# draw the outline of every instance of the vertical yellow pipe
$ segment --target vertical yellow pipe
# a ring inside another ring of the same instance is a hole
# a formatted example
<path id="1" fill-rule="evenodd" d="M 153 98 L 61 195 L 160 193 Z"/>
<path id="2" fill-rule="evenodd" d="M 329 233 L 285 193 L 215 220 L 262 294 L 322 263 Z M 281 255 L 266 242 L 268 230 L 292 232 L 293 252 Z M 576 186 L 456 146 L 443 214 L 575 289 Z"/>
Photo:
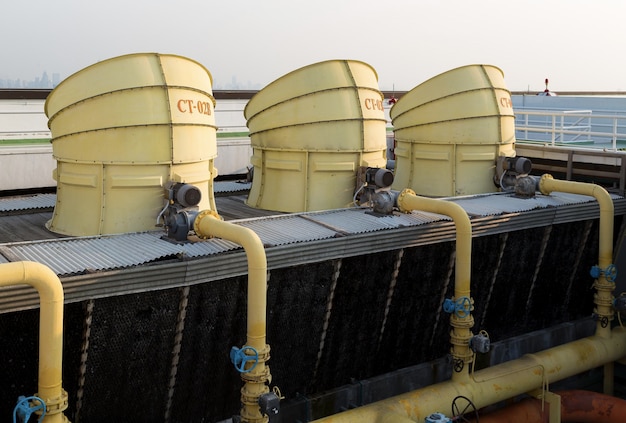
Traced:
<path id="1" fill-rule="evenodd" d="M 603 271 L 613 264 L 613 244 L 614 204 L 608 192 L 603 188 L 595 184 L 558 180 L 553 179 L 551 175 L 545 173 L 541 178 L 539 184 L 539 190 L 544 194 L 548 195 L 555 191 L 592 196 L 597 200 L 600 209 L 599 224 L 599 250 L 598 265 Z M 596 336 L 611 337 L 610 322 L 614 319 L 613 300 L 613 292 L 615 288 L 615 281 L 607 279 L 605 272 L 602 272 L 594 284 L 596 291 L 594 296 L 595 310 L 597 317 Z M 614 388 L 614 378 L 613 363 L 607 363 L 604 367 L 604 393 L 612 396 Z"/>
<path id="2" fill-rule="evenodd" d="M 451 333 L 452 355 L 456 366 L 452 376 L 453 380 L 463 380 L 469 378 L 469 365 L 473 355 L 469 347 L 469 341 L 472 336 L 471 329 L 475 323 L 471 311 L 473 307 L 470 295 L 471 263 L 472 231 L 470 219 L 464 209 L 454 202 L 418 196 L 411 189 L 405 189 L 398 195 L 397 202 L 400 211 L 407 212 L 413 210 L 420 210 L 445 215 L 451 217 L 456 227 L 455 285 L 454 299 L 469 298 L 465 315 L 459 317 L 453 312 L 450 318 L 452 329 Z M 462 362 L 462 370 L 457 367 Z"/>
<path id="3" fill-rule="evenodd" d="M 198 236 L 204 237 L 213 236 L 221 238 L 237 243 L 243 247 L 247 255 L 248 265 L 247 345 L 255 348 L 259 354 L 258 364 L 249 373 L 242 373 L 241 377 L 245 383 L 241 391 L 242 407 L 241 416 L 243 422 L 267 422 L 269 417 L 261 415 L 258 402 L 260 396 L 270 390 L 266 383 L 272 380 L 269 368 L 265 363 L 269 358 L 269 347 L 266 343 L 266 330 L 267 264 L 265 250 L 261 240 L 255 232 L 242 226 L 220 220 L 213 211 L 209 210 L 198 213 L 194 221 L 194 230 Z"/>
<path id="4" fill-rule="evenodd" d="M 63 314 L 63 305 L 64 297 L 62 285 L 57 275 L 47 267 L 39 263 L 25 261 L 21 262 L 8 263 L 0 265 L 0 286 L 24 284 L 30 285 L 38 291 L 40 298 L 39 358 L 38 385 L 38 391 L 37 396 L 43 399 L 46 404 L 47 411 L 43 420 L 44 423 L 52 423 L 69 422 L 63 413 L 68 405 L 68 396 L 62 387 Z"/>
<path id="5" fill-rule="evenodd" d="M 613 201 L 607 191 L 603 188 L 594 184 L 552 179 L 552 175 L 546 174 L 541 177 L 539 184 L 539 191 L 548 196 L 551 192 L 556 191 L 591 196 L 596 199 L 600 207 L 599 226 L 599 249 L 598 266 L 603 270 L 613 263 L 613 241 L 614 207 Z M 594 297 L 598 319 L 596 335 L 609 337 L 611 333 L 609 322 L 613 319 L 613 291 L 615 286 L 614 282 L 608 280 L 603 272 L 596 280 L 595 285 L 597 292 Z"/>

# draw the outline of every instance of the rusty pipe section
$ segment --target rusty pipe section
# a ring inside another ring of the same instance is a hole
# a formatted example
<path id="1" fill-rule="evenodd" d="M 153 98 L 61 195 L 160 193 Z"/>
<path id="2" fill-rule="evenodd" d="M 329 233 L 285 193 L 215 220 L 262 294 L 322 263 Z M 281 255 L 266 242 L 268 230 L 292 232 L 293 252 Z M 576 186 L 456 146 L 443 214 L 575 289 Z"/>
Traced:
<path id="1" fill-rule="evenodd" d="M 559 421 L 563 423 L 626 423 L 626 400 L 590 391 L 572 390 L 556 392 L 561 401 L 561 417 Z M 548 421 L 547 411 L 540 399 L 532 398 L 527 398 L 512 405 L 485 415 L 480 416 L 480 423 L 544 423 Z"/>
<path id="2" fill-rule="evenodd" d="M 43 423 L 52 423 L 69 422 L 63 413 L 68 406 L 68 394 L 62 388 L 63 319 L 64 295 L 62 285 L 57 275 L 48 267 L 36 262 L 23 261 L 4 264 L 0 265 L 0 286 L 6 286 L 24 284 L 29 285 L 37 290 L 40 298 L 39 358 L 38 383 L 38 393 L 35 395 L 45 401 L 46 411 Z"/>
<path id="3" fill-rule="evenodd" d="M 258 362 L 250 372 L 240 374 L 244 384 L 241 390 L 241 399 L 242 403 L 241 416 L 243 422 L 267 422 L 270 418 L 261 414 L 259 406 L 259 397 L 269 391 L 268 383 L 272 381 L 269 367 L 265 364 L 269 359 L 270 346 L 266 344 L 267 272 L 267 262 L 264 246 L 256 233 L 248 228 L 221 220 L 214 211 L 208 210 L 199 213 L 194 220 L 193 227 L 197 235 L 201 237 L 219 237 L 237 243 L 244 248 L 248 262 L 247 346 L 253 347 L 258 353 Z"/>
<path id="4" fill-rule="evenodd" d="M 610 336 L 611 332 L 609 322 L 614 319 L 613 300 L 613 292 L 615 288 L 615 284 L 610 268 L 614 269 L 613 262 L 613 241 L 614 207 L 611 197 L 605 189 L 595 184 L 569 181 L 557 180 L 548 174 L 544 174 L 537 185 L 542 194 L 547 195 L 555 191 L 591 196 L 596 199 L 600 207 L 599 226 L 599 250 L 598 267 L 600 271 L 594 285 L 596 289 L 594 300 L 596 307 L 595 312 L 597 316 L 597 329 L 596 334 L 600 336 Z"/>
<path id="5" fill-rule="evenodd" d="M 410 189 L 405 189 L 398 196 L 396 202 L 399 209 L 403 212 L 418 210 L 440 214 L 451 217 L 456 227 L 455 283 L 453 302 L 460 302 L 465 309 L 460 313 L 452 313 L 450 319 L 452 329 L 450 334 L 452 347 L 452 354 L 454 365 L 453 380 L 469 379 L 469 366 L 473 356 L 469 346 L 469 342 L 472 336 L 471 329 L 474 325 L 474 321 L 471 311 L 473 307 L 473 301 L 470 296 L 472 229 L 469 217 L 464 209 L 457 204 L 449 201 L 418 196 Z"/>
<path id="6" fill-rule="evenodd" d="M 462 395 L 470 399 L 478 409 L 527 393 L 533 390 L 620 359 L 626 355 L 626 328 L 618 327 L 612 330 L 612 336 L 608 337 L 595 335 L 533 354 L 527 354 L 518 359 L 474 372 L 472 379 L 465 381 L 450 380 L 317 420 L 313 423 L 346 423 L 358 422 L 377 423 L 400 422 L 421 422 L 433 412 L 450 410 L 452 398 Z"/>

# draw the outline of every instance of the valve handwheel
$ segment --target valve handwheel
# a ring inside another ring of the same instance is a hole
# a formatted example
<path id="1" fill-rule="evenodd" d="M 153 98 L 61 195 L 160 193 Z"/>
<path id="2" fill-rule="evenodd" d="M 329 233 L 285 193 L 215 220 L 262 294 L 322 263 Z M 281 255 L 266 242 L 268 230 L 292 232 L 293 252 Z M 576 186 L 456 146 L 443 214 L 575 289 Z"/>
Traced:
<path id="1" fill-rule="evenodd" d="M 478 412 L 475 406 L 472 401 L 468 398 L 464 396 L 458 396 L 453 399 L 452 405 L 452 414 L 453 416 L 452 421 L 460 421 L 469 423 L 472 421 L 465 416 L 467 414 L 473 413 L 473 422 L 478 423 L 479 421 L 479 417 Z"/>
<path id="2" fill-rule="evenodd" d="M 259 356 L 258 352 L 254 347 L 250 346 L 245 346 L 240 349 L 233 347 L 231 350 L 231 360 L 238 372 L 243 373 L 247 373 L 253 370 L 257 365 L 259 360 Z M 245 368 L 247 363 L 251 361 L 253 362 L 251 367 L 247 369 Z"/>
<path id="3" fill-rule="evenodd" d="M 470 314 L 471 306 L 471 300 L 467 297 L 462 297 L 457 300 L 455 313 L 458 318 L 465 318 Z"/>

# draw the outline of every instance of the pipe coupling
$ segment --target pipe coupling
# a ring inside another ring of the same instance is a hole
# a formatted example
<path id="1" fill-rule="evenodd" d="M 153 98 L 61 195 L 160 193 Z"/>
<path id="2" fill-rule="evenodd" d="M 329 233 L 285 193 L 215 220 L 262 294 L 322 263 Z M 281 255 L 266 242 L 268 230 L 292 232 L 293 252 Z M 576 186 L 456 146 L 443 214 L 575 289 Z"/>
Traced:
<path id="1" fill-rule="evenodd" d="M 539 191 L 544 195 L 550 195 L 551 191 L 553 190 L 547 188 L 546 185 L 546 181 L 548 180 L 552 180 L 553 176 L 549 174 L 543 174 L 540 179 L 539 184 Z"/>
<path id="2" fill-rule="evenodd" d="M 262 370 L 256 372 L 242 373 L 241 378 L 244 382 L 255 383 L 264 383 L 266 382 L 271 383 L 271 375 L 269 366 L 263 366 Z"/>
<path id="3" fill-rule="evenodd" d="M 414 191 L 408 188 L 406 188 L 399 194 L 396 201 L 398 207 L 401 212 L 406 213 L 410 213 L 412 209 L 406 208 L 405 208 L 403 204 L 407 195 L 411 195 L 415 196 L 416 195 Z"/>
<path id="4" fill-rule="evenodd" d="M 54 398 L 43 398 L 39 393 L 34 395 L 41 398 L 44 400 L 46 407 L 46 414 L 55 414 L 60 413 L 67 409 L 69 402 L 68 397 L 68 393 L 63 389 L 61 389 L 61 396 Z"/>
<path id="5" fill-rule="evenodd" d="M 469 311 L 466 317 L 459 317 L 453 313 L 450 317 L 450 323 L 452 327 L 463 329 L 465 328 L 468 329 L 473 327 L 475 322 L 472 314 Z"/>
<path id="6" fill-rule="evenodd" d="M 594 302 L 597 306 L 612 307 L 614 302 L 614 298 L 611 294 L 611 296 L 604 296 L 598 295 L 598 293 L 594 294 Z"/>
<path id="7" fill-rule="evenodd" d="M 195 216 L 193 223 L 193 229 L 198 237 L 204 239 L 211 238 L 212 236 L 204 233 L 200 228 L 200 224 L 203 219 L 207 217 L 214 218 L 218 220 L 222 220 L 221 216 L 215 211 L 211 210 L 203 210 Z"/>
<path id="8" fill-rule="evenodd" d="M 467 347 L 469 346 L 469 342 L 473 334 L 469 331 L 467 335 L 460 335 L 456 334 L 455 330 L 451 330 L 453 331 L 450 331 L 450 343 L 454 346 L 458 346 Z"/>

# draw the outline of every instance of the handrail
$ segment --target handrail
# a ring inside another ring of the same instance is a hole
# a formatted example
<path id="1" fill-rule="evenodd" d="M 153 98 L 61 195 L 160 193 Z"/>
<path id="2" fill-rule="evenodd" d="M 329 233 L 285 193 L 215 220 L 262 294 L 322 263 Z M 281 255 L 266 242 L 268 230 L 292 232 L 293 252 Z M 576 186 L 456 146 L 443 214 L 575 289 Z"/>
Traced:
<path id="1" fill-rule="evenodd" d="M 541 142 L 554 146 L 585 142 L 587 147 L 616 151 L 619 149 L 618 142 L 626 140 L 626 115 L 612 114 L 596 114 L 589 110 L 556 111 L 515 108 L 515 117 L 516 137 L 519 142 Z M 587 140 L 580 140 L 584 136 Z"/>

